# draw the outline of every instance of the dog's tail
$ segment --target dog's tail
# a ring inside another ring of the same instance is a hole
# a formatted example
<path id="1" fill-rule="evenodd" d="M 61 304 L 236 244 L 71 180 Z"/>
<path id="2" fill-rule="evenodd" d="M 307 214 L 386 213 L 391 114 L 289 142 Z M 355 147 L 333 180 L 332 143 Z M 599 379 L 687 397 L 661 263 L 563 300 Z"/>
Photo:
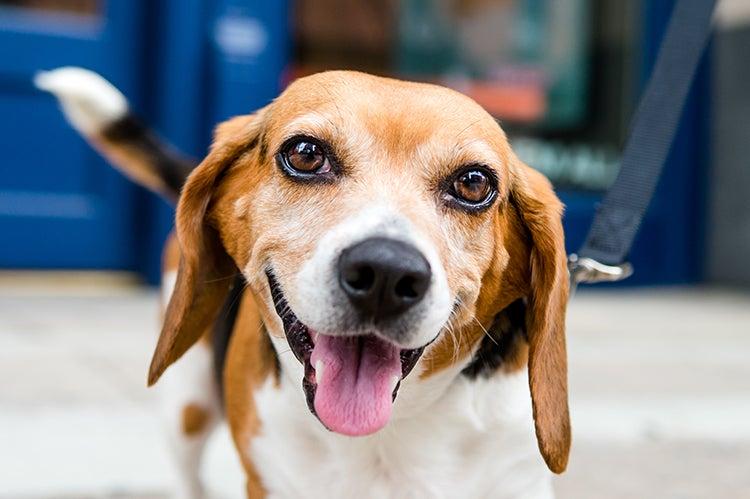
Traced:
<path id="1" fill-rule="evenodd" d="M 161 140 L 131 113 L 127 100 L 119 90 L 97 73 L 79 67 L 64 67 L 53 70 L 38 73 L 33 81 L 37 87 L 51 93 L 57 98 L 68 121 L 86 140 L 115 166 L 133 181 L 172 200 L 176 200 L 183 184 L 196 163 L 181 155 Z"/>

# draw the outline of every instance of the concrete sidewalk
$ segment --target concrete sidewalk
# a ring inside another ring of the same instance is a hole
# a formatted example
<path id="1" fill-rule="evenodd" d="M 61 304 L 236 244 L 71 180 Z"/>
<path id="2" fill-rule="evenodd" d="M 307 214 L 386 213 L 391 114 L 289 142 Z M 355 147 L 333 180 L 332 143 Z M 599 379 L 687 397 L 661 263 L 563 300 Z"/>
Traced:
<path id="1" fill-rule="evenodd" d="M 571 304 L 568 325 L 572 419 L 574 430 L 574 445 L 568 472 L 557 480 L 558 496 L 569 498 L 750 498 L 750 295 L 699 289 L 651 289 L 633 291 L 580 293 Z"/>
<path id="2" fill-rule="evenodd" d="M 750 295 L 698 289 L 581 292 L 571 306 L 569 317 L 571 405 L 574 428 L 574 446 L 569 472 L 555 480 L 559 498 L 750 498 Z M 154 341 L 158 314 L 158 292 L 87 277 L 73 283 L 56 279 L 21 285 L 27 280 L 0 279 L 0 432 L 0 498 L 166 498 L 172 474 L 157 421 L 152 411 L 153 394 L 145 389 L 146 367 Z M 241 497 L 242 476 L 225 429 L 210 446 L 205 473 L 216 497 Z"/>

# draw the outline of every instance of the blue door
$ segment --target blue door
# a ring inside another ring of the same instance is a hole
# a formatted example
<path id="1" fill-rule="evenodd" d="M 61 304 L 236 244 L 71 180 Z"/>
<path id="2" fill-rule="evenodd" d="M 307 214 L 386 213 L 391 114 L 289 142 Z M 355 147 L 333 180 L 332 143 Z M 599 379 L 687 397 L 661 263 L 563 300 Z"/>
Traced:
<path id="1" fill-rule="evenodd" d="M 130 269 L 136 267 L 135 256 L 138 213 L 134 206 L 135 188 L 104 163 L 63 120 L 52 98 L 34 89 L 31 80 L 36 71 L 66 65 L 78 65 L 98 71 L 132 97 L 137 97 L 143 38 L 143 2 L 139 0 L 55 0 L 28 2 L 16 0 L 0 0 L 0 162 L 0 268 L 91 268 Z"/>
<path id="2" fill-rule="evenodd" d="M 175 146 L 197 158 L 204 156 L 214 123 L 231 115 L 249 112 L 269 102 L 280 89 L 289 41 L 287 1 L 233 0 L 0 0 L 0 268 L 68 268 L 136 270 L 153 283 L 158 279 L 161 244 L 172 225 L 172 208 L 129 182 L 110 167 L 64 122 L 53 98 L 34 89 L 31 82 L 35 71 L 70 65 L 87 67 L 104 75 L 126 94 L 135 111 Z"/>

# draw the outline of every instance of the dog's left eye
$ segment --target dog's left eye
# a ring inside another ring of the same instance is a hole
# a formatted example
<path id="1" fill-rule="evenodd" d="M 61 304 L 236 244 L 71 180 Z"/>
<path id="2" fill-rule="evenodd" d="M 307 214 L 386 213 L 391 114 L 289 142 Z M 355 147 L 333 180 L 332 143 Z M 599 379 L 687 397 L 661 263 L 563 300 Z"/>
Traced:
<path id="1" fill-rule="evenodd" d="M 457 173 L 449 181 L 447 188 L 447 193 L 450 200 L 456 202 L 462 207 L 473 210 L 482 208 L 490 204 L 496 195 L 496 183 L 494 175 L 482 166 L 464 168 Z"/>
<path id="2" fill-rule="evenodd" d="M 292 174 L 307 175 L 313 175 L 329 173 L 331 170 L 331 163 L 329 158 L 322 145 L 310 139 L 301 138 L 290 142 L 283 148 L 280 154 L 283 165 L 288 172 Z"/>

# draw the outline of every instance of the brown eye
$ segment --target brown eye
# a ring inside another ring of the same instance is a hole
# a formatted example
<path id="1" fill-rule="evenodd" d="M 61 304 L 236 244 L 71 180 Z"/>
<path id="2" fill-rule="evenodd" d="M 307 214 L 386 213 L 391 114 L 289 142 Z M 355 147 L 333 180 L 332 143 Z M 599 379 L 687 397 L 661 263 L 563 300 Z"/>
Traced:
<path id="1" fill-rule="evenodd" d="M 326 173 L 331 170 L 329 159 L 321 146 L 314 142 L 303 139 L 290 144 L 283 153 L 285 161 L 289 168 L 298 173 L 307 174 L 313 174 Z"/>
<path id="2" fill-rule="evenodd" d="M 454 195 L 462 201 L 473 205 L 485 202 L 493 192 L 492 182 L 488 174 L 479 169 L 471 169 L 463 172 L 455 179 L 452 186 Z"/>

